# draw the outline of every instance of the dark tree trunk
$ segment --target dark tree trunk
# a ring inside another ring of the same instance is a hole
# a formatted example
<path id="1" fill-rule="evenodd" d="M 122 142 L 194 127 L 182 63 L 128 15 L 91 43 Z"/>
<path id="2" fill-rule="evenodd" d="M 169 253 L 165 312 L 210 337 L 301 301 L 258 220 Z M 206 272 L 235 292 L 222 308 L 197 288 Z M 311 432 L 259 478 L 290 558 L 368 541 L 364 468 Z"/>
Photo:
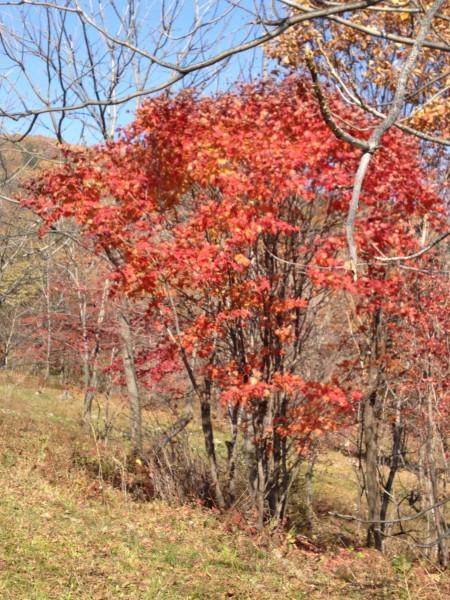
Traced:
<path id="1" fill-rule="evenodd" d="M 213 426 L 211 416 L 211 406 L 209 396 L 205 393 L 201 399 L 200 403 L 202 428 L 204 437 L 205 447 L 209 464 L 210 474 L 215 496 L 216 505 L 221 509 L 225 508 L 225 502 L 219 479 L 216 454 L 215 449 Z"/>
<path id="2" fill-rule="evenodd" d="M 227 450 L 227 462 L 228 482 L 227 491 L 229 498 L 229 502 L 230 506 L 236 499 L 236 457 L 239 419 L 240 408 L 239 404 L 233 405 L 229 404 L 228 408 L 231 431 L 231 439 L 226 442 Z"/>
<path id="3" fill-rule="evenodd" d="M 364 446 L 365 470 L 365 491 L 367 502 L 368 514 L 367 545 L 374 547 L 381 552 L 383 548 L 383 538 L 379 523 L 380 517 L 381 501 L 379 473 L 379 461 L 378 438 L 381 408 L 380 395 L 382 383 L 381 370 L 378 357 L 382 354 L 382 347 L 384 343 L 383 328 L 383 317 L 380 308 L 374 316 L 373 330 L 369 361 L 369 391 L 364 402 L 362 420 L 362 439 Z"/>
<path id="4" fill-rule="evenodd" d="M 385 532 L 386 528 L 385 520 L 386 522 L 387 513 L 392 494 L 394 480 L 400 465 L 400 460 L 402 452 L 403 440 L 403 433 L 404 429 L 401 421 L 400 406 L 398 406 L 396 420 L 393 426 L 392 436 L 393 440 L 389 473 L 383 488 L 380 513 L 380 529 L 382 536 Z"/>

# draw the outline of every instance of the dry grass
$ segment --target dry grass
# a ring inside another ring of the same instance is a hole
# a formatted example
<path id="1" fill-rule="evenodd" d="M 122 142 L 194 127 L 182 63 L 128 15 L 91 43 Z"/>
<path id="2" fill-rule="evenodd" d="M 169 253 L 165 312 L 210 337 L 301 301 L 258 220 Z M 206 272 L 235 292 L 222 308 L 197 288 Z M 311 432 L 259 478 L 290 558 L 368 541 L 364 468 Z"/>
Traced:
<path id="1" fill-rule="evenodd" d="M 117 441 L 114 447 L 95 444 L 79 423 L 77 398 L 70 403 L 62 401 L 58 390 L 48 390 L 36 396 L 32 382 L 2 382 L 0 387 L 0 598 L 6 600 L 106 600 L 118 598 L 132 600 L 255 599 L 386 599 L 391 598 L 420 600 L 446 598 L 450 590 L 443 574 L 427 572 L 399 559 L 393 562 L 373 552 L 344 548 L 317 552 L 314 547 L 299 550 L 294 534 L 278 538 L 256 537 L 244 532 L 233 515 L 224 516 L 196 506 L 175 507 L 158 501 L 146 503 L 133 502 L 126 490 L 115 489 L 103 482 L 101 477 L 94 478 L 74 460 L 74 456 L 94 457 L 111 451 L 119 462 L 126 452 Z M 317 495 L 320 503 L 330 496 L 350 497 L 348 478 L 338 479 L 334 475 L 341 459 L 337 455 L 320 465 Z"/>

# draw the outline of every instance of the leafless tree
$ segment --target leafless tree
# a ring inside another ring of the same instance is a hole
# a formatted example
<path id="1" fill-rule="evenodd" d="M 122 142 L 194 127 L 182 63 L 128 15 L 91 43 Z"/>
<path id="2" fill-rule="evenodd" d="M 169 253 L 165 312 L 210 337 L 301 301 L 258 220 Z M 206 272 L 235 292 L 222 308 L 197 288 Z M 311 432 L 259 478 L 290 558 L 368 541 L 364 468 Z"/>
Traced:
<path id="1" fill-rule="evenodd" d="M 111 136 L 116 126 L 124 122 L 123 112 L 144 97 L 168 87 L 205 83 L 228 63 L 230 78 L 236 75 L 235 57 L 257 48 L 306 21 L 343 18 L 350 27 L 352 15 L 382 4 L 381 0 L 365 0 L 335 3 L 328 2 L 306 3 L 281 1 L 220 1 L 178 0 L 146 3 L 139 0 L 128 0 L 49 2 L 34 0 L 1 1 L 2 15 L 0 23 L 1 87 L 3 94 L 1 112 L 8 132 L 14 124 L 23 135 L 38 125 L 49 128 L 60 138 L 74 141 L 76 134 L 89 140 Z M 415 39 L 403 39 L 404 44 L 414 43 Z M 448 46 L 442 42 L 437 47 Z"/>

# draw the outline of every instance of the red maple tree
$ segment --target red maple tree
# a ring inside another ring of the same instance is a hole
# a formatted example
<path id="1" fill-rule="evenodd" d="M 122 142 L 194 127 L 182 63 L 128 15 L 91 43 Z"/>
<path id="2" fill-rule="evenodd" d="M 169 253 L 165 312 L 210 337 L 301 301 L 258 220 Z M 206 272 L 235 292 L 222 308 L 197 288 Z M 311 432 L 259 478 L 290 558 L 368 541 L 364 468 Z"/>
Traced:
<path id="1" fill-rule="evenodd" d="M 148 357 L 154 374 L 174 365 L 183 368 L 198 400 L 216 503 L 222 507 L 234 500 L 238 440 L 242 434 L 249 458 L 248 474 L 260 525 L 267 518 L 282 518 L 285 513 L 288 493 L 305 451 L 318 435 L 350 422 L 356 402 L 379 392 L 379 373 L 390 358 L 385 350 L 370 354 L 372 340 L 380 335 L 374 320 L 411 322 L 418 309 L 399 263 L 382 262 L 385 257 L 411 253 L 420 247 L 420 225 L 426 216 L 430 228 L 438 231 L 445 219 L 444 206 L 421 170 L 417 143 L 394 129 L 388 132 L 365 180 L 360 214 L 355 233 L 362 263 L 360 276 L 356 282 L 346 263 L 346 244 L 342 229 L 360 151 L 336 139 L 321 118 L 317 103 L 305 83 L 295 76 L 280 82 L 263 82 L 209 99 L 186 91 L 174 97 L 166 94 L 144 103 L 131 126 L 120 133 L 117 140 L 90 149 L 66 150 L 66 163 L 32 183 L 26 205 L 39 213 L 44 221 L 43 232 L 65 218 L 73 218 L 98 251 L 107 255 L 113 265 L 113 290 L 145 304 L 149 332 L 157 332 L 158 344 Z M 348 338 L 342 304 L 349 297 L 368 349 L 355 361 L 354 352 L 344 352 L 342 365 L 329 365 L 330 347 L 341 348 Z M 220 476 L 211 409 L 218 402 L 227 408 L 232 434 L 227 444 L 227 480 Z M 322 341 L 323 323 L 333 304 L 338 323 L 331 323 L 328 346 Z M 185 424 L 192 416 L 192 397 L 186 404 Z M 354 364 L 362 366 L 361 374 L 353 378 Z"/>

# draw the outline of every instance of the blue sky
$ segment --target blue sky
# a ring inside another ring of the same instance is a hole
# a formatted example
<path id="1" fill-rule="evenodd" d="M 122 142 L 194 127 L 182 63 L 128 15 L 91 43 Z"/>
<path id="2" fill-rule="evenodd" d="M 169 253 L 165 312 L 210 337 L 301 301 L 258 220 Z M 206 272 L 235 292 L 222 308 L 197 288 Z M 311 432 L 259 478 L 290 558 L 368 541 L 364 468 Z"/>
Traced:
<path id="1" fill-rule="evenodd" d="M 83 28 L 76 14 L 28 6 L 3 8 L 1 17 L 3 45 L 0 49 L 0 105 L 5 112 L 20 113 L 30 109 L 77 104 L 87 98 L 104 98 L 110 88 L 113 72 L 122 69 L 114 94 L 120 99 L 140 87 L 145 89 L 164 84 L 171 75 L 170 70 L 152 63 L 144 56 L 132 58 L 131 50 L 124 48 L 112 50 L 112 42 L 105 39 L 90 23 Z M 153 2 L 131 0 L 138 14 L 133 32 L 137 46 L 152 54 L 156 51 L 157 58 L 167 62 L 175 62 L 186 53 L 182 60 L 183 65 L 212 56 L 225 49 L 260 34 L 263 30 L 253 22 L 254 1 L 229 2 L 222 0 L 215 2 L 188 0 L 180 3 L 157 0 Z M 35 123 L 32 133 L 52 136 L 57 129 L 65 141 L 91 143 L 101 140 L 104 135 L 130 122 L 138 102 L 134 100 L 104 112 L 91 108 L 66 113 L 61 122 L 61 114 L 43 115 Z M 208 94 L 228 87 L 235 81 L 257 76 L 261 73 L 263 58 L 262 49 L 233 57 L 224 64 L 189 76 L 174 85 L 175 90 L 185 86 L 199 86 Z M 128 0 L 117 0 L 115 7 L 108 4 L 101 12 L 102 2 L 81 1 L 81 5 L 108 33 L 124 39 L 123 23 L 129 23 Z M 24 132 L 31 123 L 30 118 L 18 117 L 16 121 L 2 117 L 2 132 Z M 189 39 L 190 45 L 188 49 L 186 34 L 195 26 L 196 16 L 198 21 L 210 25 L 197 28 Z M 170 36 L 163 33 L 162 22 L 168 26 L 172 19 Z M 47 62 L 40 54 L 51 54 Z"/>

